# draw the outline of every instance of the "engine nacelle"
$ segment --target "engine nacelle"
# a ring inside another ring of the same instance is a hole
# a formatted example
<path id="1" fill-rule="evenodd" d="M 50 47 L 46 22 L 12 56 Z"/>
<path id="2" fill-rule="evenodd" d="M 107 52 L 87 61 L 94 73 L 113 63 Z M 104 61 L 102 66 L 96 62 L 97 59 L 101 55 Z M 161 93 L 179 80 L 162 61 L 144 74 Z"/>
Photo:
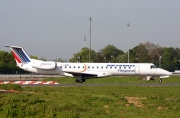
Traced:
<path id="1" fill-rule="evenodd" d="M 46 61 L 36 61 L 38 62 L 33 62 L 32 66 L 33 68 L 42 69 L 48 70 L 49 69 L 56 69 L 57 65 L 57 63 L 56 62 Z"/>

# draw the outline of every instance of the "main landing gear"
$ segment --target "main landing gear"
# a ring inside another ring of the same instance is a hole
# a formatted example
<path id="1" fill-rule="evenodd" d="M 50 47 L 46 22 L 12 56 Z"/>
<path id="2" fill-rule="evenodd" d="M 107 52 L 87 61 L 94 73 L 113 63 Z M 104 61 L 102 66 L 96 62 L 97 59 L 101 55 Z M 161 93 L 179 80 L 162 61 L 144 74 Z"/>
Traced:
<path id="1" fill-rule="evenodd" d="M 161 77 L 159 80 L 159 83 L 163 82 L 162 81 Z"/>
<path id="2" fill-rule="evenodd" d="M 81 75 L 77 77 L 79 78 L 74 81 L 77 83 L 82 83 L 87 81 L 82 77 L 84 76 Z"/>
<path id="3" fill-rule="evenodd" d="M 87 81 L 84 79 L 78 80 L 80 79 L 76 79 L 75 82 L 78 83 L 82 83 Z"/>

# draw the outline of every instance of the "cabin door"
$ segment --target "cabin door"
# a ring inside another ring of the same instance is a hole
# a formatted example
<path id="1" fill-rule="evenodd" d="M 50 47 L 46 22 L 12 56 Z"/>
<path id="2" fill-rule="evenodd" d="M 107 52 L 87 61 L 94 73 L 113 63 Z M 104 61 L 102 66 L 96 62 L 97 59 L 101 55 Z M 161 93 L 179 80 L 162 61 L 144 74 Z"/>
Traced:
<path id="1" fill-rule="evenodd" d="M 140 66 L 136 66 L 136 74 L 139 75 L 140 73 Z"/>

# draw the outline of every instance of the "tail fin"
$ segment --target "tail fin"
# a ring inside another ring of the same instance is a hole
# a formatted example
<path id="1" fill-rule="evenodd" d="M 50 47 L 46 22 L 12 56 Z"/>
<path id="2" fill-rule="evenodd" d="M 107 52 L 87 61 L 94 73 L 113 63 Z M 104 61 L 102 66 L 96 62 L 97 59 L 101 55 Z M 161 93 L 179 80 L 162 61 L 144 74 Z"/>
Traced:
<path id="1" fill-rule="evenodd" d="M 12 51 L 17 64 L 19 65 L 21 63 L 26 63 L 31 62 L 31 59 L 27 54 L 22 47 L 14 46 L 6 46 L 4 47 L 9 47 Z"/>

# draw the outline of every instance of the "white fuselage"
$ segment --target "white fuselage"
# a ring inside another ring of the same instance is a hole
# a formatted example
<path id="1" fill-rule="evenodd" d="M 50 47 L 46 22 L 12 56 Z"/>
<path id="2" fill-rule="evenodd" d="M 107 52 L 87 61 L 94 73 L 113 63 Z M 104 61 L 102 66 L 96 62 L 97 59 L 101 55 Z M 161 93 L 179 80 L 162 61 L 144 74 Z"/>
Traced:
<path id="1" fill-rule="evenodd" d="M 36 68 L 30 63 L 19 66 L 21 68 L 27 71 L 39 74 L 47 74 L 52 75 L 57 74 L 66 76 L 70 76 L 72 77 L 76 76 L 76 73 L 80 74 L 78 73 L 89 75 L 95 75 L 92 77 L 97 77 L 116 76 L 163 76 L 170 75 L 171 73 L 163 69 L 154 67 L 154 64 L 148 63 L 64 63 L 54 62 L 56 63 L 56 67 L 54 69 L 50 69 Z M 41 63 L 42 61 L 38 62 Z M 88 75 L 87 78 L 89 78 Z M 36 61 L 35 59 L 34 61 Z M 39 65 L 41 65 L 40 63 Z"/>

